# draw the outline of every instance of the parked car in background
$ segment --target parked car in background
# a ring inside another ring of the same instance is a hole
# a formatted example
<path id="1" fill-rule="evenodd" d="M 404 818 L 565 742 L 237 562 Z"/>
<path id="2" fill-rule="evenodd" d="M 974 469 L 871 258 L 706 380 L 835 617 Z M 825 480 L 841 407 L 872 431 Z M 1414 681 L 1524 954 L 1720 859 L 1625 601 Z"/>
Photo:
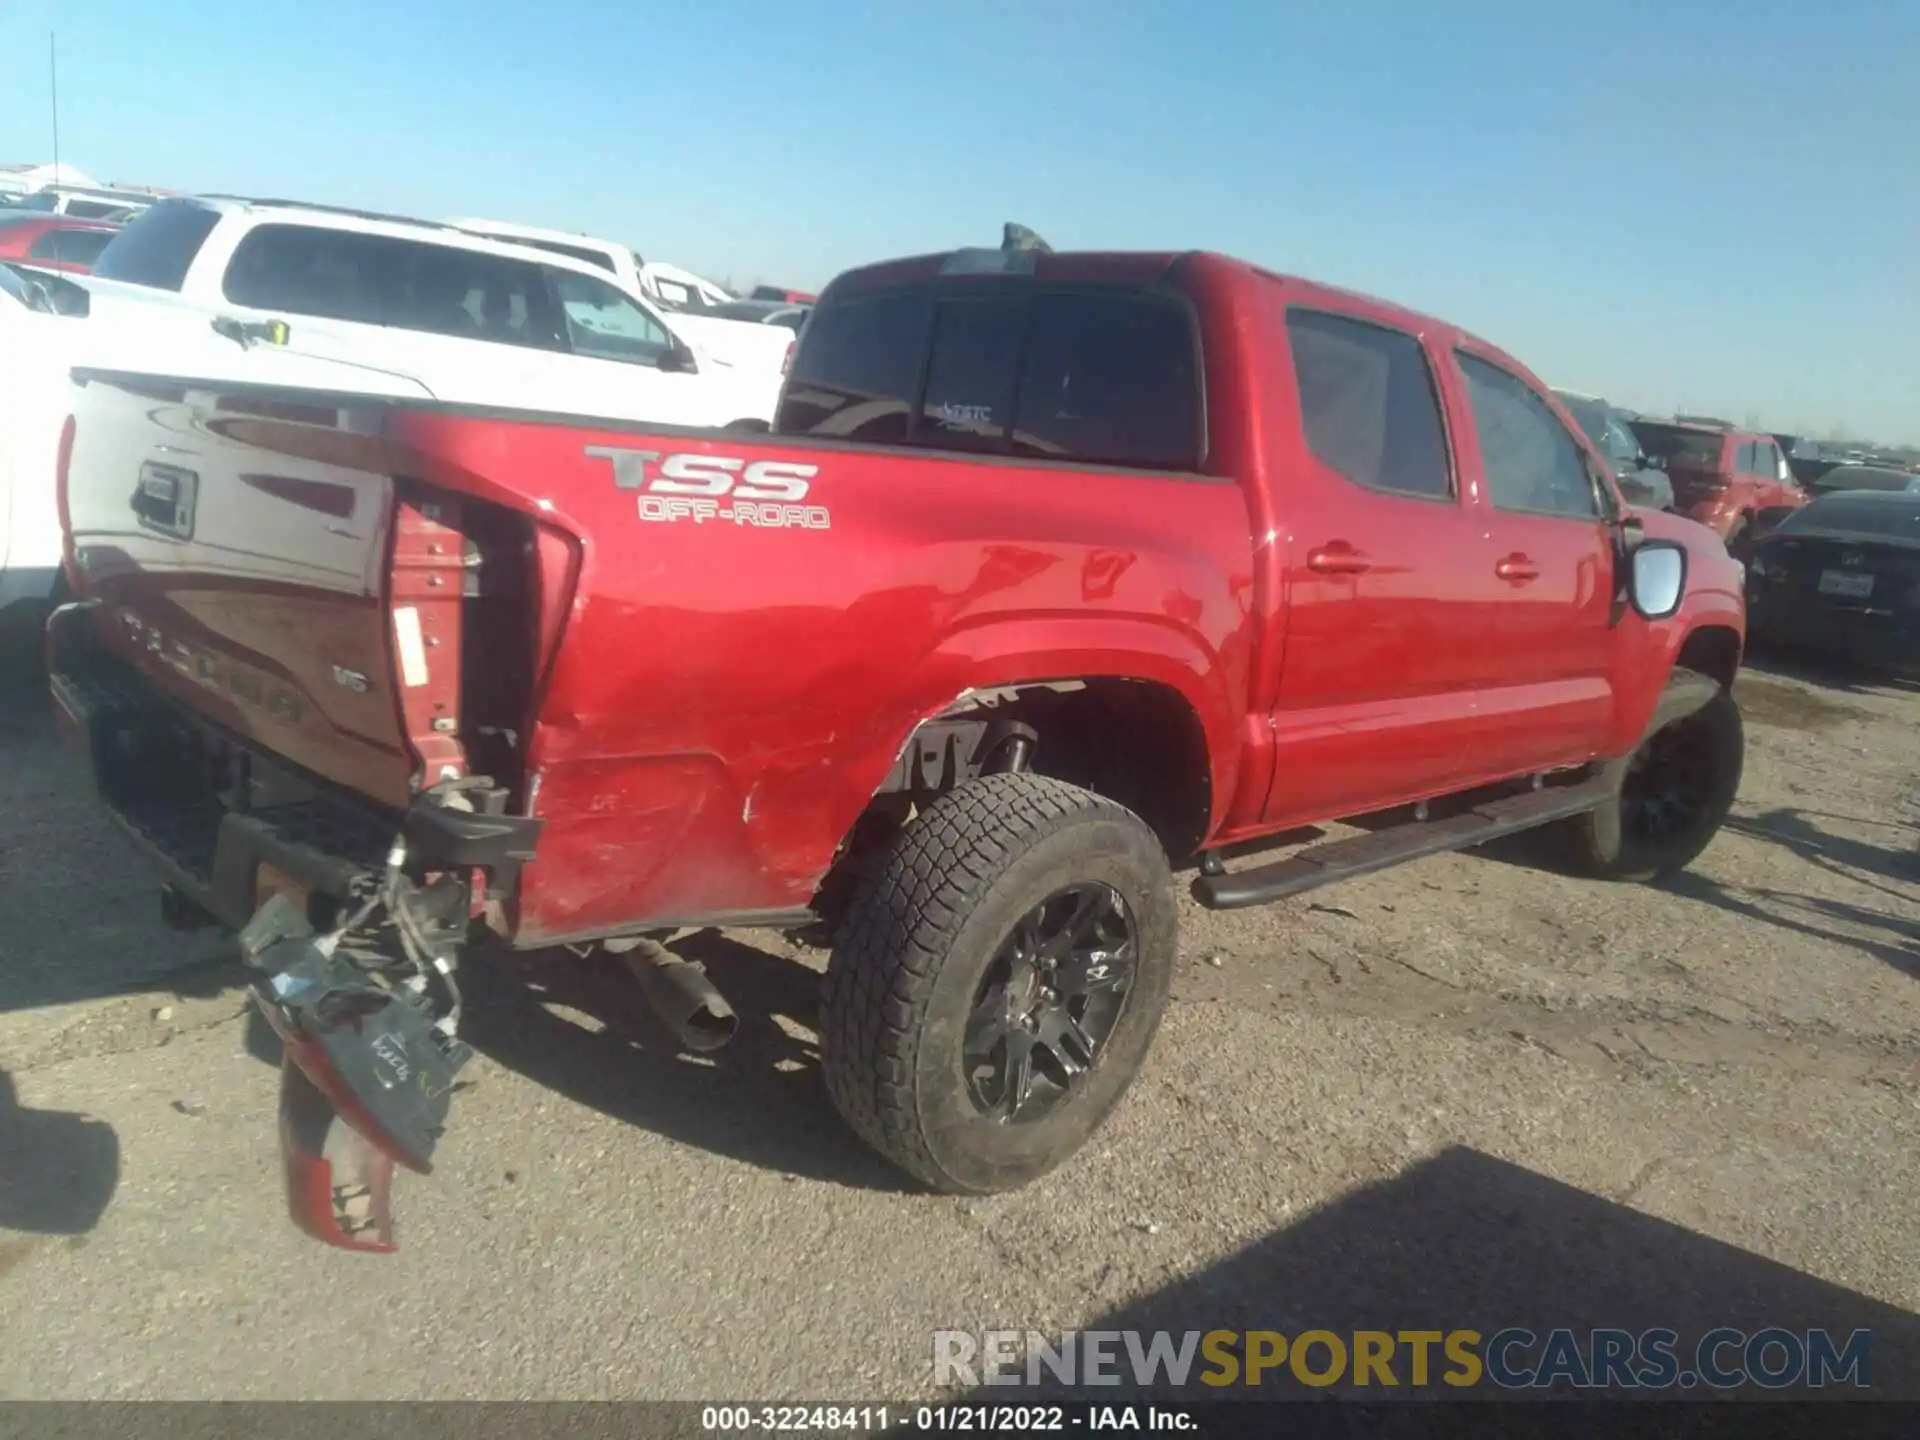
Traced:
<path id="1" fill-rule="evenodd" d="M 86 317 L 87 294 L 61 275 L 0 262 L 0 610 L 22 602 L 45 602 L 55 596 L 61 561 L 61 534 L 55 483 L 56 458 L 62 427 L 71 409 L 66 365 Z"/>
<path id="2" fill-rule="evenodd" d="M 82 273 L 88 271 L 120 227 L 110 224 L 31 212 L 0 212 L 0 260 L 24 262 L 45 269 Z"/>
<path id="3" fill-rule="evenodd" d="M 1785 516 L 1806 503 L 1807 498 L 1772 435 L 1736 429 L 1707 418 L 1661 421 L 1642 418 L 1629 423 L 1644 453 L 1668 475 L 1673 489 L 1675 510 L 1712 528 L 1732 552 L 1743 556 L 1752 541 L 1774 527 Z"/>
<path id="4" fill-rule="evenodd" d="M 712 318 L 732 320 L 755 324 L 780 326 L 798 333 L 812 308 L 810 304 L 796 304 L 778 301 L 748 299 L 731 301 L 708 312 Z"/>
<path id="5" fill-rule="evenodd" d="M 1554 393 L 1589 438 L 1609 462 L 1623 495 L 1635 506 L 1664 511 L 1673 510 L 1674 498 L 1671 482 L 1663 472 L 1651 464 L 1629 423 L 1631 417 L 1602 398 L 1558 389 Z"/>
<path id="6" fill-rule="evenodd" d="M 1147 1058 L 1178 958 L 1175 866 L 1197 858 L 1199 904 L 1232 909 L 1544 824 L 1590 874 L 1630 882 L 1676 873 L 1709 843 L 1735 799 L 1744 741 L 1733 687 L 1745 630 L 1741 571 L 1698 525 L 1625 508 L 1601 460 L 1525 367 L 1477 337 L 1384 303 L 1212 254 L 1042 254 L 1029 249 L 914 257 L 841 275 L 805 328 L 773 435 L 710 437 L 504 411 L 371 401 L 336 415 L 289 391 L 248 394 L 249 425 L 180 376 L 95 376 L 77 397 L 67 535 L 87 600 L 50 627 L 52 685 L 102 796 L 173 886 L 171 912 L 242 928 L 258 1006 L 285 1043 L 281 1136 L 291 1211 L 311 1234 L 354 1249 L 388 1250 L 394 1163 L 428 1169 L 467 1056 L 454 969 L 485 932 L 526 951 L 617 938 L 679 1044 L 700 1052 L 727 1043 L 735 1014 L 709 977 L 649 937 L 684 926 L 799 927 L 840 919 L 820 998 L 822 1086 L 855 1132 L 928 1187 L 965 1194 L 1012 1190 L 1066 1160 L 1098 1130 Z M 1323 820 L 1396 810 L 1362 836 L 1242 862 L 1243 847 Z M 133 491 L 142 472 L 191 479 L 205 533 L 185 536 L 175 507 Z M 260 501 L 262 476 L 352 509 Z"/>
<path id="7" fill-rule="evenodd" d="M 1838 658 L 1907 670 L 1920 669 L 1920 482 L 1910 488 L 1842 491 L 1820 496 L 1787 517 L 1755 545 L 1747 574 L 1750 632 L 1758 640 L 1816 650 Z"/>
<path id="8" fill-rule="evenodd" d="M 817 297 L 814 293 L 787 289 L 774 286 L 762 285 L 755 287 L 747 298 L 758 301 L 771 301 L 789 304 L 810 304 L 816 301 Z"/>
<path id="9" fill-rule="evenodd" d="M 121 222 L 149 208 L 159 197 L 149 192 L 73 186 L 50 186 L 15 200 L 12 208 L 74 218 Z"/>
<path id="10" fill-rule="evenodd" d="M 229 336 L 236 356 L 262 346 L 386 371 L 416 382 L 441 399 L 697 427 L 770 420 L 780 384 L 776 365 L 743 366 L 709 352 L 644 300 L 621 289 L 601 268 L 571 257 L 503 243 L 430 222 L 238 196 L 165 199 L 129 223 L 103 251 L 86 283 L 95 298 L 87 364 L 106 367 L 143 337 L 146 350 L 186 322 Z M 227 378 L 246 379 L 255 373 L 238 359 Z"/>
<path id="11" fill-rule="evenodd" d="M 713 286 L 714 303 L 709 304 L 699 282 L 691 287 L 670 279 L 667 287 L 678 299 L 669 303 L 660 290 L 662 273 L 673 276 L 686 274 L 671 267 L 645 261 L 631 247 L 586 235 L 491 220 L 459 219 L 446 223 L 460 230 L 510 244 L 527 246 L 588 263 L 608 273 L 625 291 L 672 315 L 675 332 L 702 345 L 709 354 L 736 366 L 779 374 L 791 347 L 777 337 L 746 329 L 736 322 L 743 318 L 722 313 L 725 307 L 737 303 Z M 700 297 L 698 303 L 687 303 L 689 292 Z"/>
<path id="12" fill-rule="evenodd" d="M 1813 487 L 1817 496 L 1846 491 L 1920 491 L 1920 475 L 1908 470 L 1890 467 L 1853 464 L 1839 464 L 1827 470 Z"/>
<path id="13" fill-rule="evenodd" d="M 642 268 L 642 282 L 647 294 L 664 308 L 696 314 L 707 311 L 737 298 L 722 287 L 678 266 L 658 261 L 645 263 Z"/>

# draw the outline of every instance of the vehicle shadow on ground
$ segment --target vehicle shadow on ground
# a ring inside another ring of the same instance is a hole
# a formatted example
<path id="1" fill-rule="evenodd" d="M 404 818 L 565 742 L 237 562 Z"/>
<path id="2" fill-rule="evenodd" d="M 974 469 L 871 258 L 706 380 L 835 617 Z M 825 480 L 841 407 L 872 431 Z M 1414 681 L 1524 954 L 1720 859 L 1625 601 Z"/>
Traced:
<path id="1" fill-rule="evenodd" d="M 1920 1394 L 1920 1316 L 1472 1149 L 1451 1147 L 1386 1181 L 1361 1189 L 1195 1274 L 1125 1304 L 1084 1326 L 1084 1330 L 1169 1331 L 1176 1345 L 1186 1332 L 1268 1330 L 1291 1338 L 1317 1328 L 1351 1340 L 1354 1331 L 1478 1330 L 1483 1362 L 1493 1336 L 1510 1327 L 1530 1330 L 1541 1341 L 1503 1352 L 1519 1367 L 1538 1364 L 1550 1330 L 1575 1330 L 1583 1356 L 1593 1328 L 1676 1330 L 1678 1371 L 1692 1371 L 1697 1342 L 1720 1326 L 1746 1331 L 1827 1329 L 1842 1350 L 1854 1330 L 1871 1330 L 1866 1392 L 1847 1384 L 1786 1392 L 1801 1397 L 1910 1398 Z M 1232 1399 L 1492 1399 L 1512 1396 L 1487 1378 L 1472 1387 L 1448 1386 L 1440 1378 L 1453 1367 L 1435 1344 L 1427 1387 L 1413 1386 L 1411 1349 L 1397 1342 L 1388 1363 L 1398 1387 L 1354 1386 L 1350 1358 L 1337 1382 L 1321 1389 L 1304 1386 L 1284 1367 L 1266 1373 L 1258 1391 L 1198 1383 L 1211 1366 L 1198 1355 L 1183 1387 L 1149 1386 L 1075 1387 L 1078 1397 L 1104 1402 L 1156 1393 L 1189 1401 Z M 1031 1400 L 1033 1392 L 978 1383 L 967 1399 L 1003 1403 Z M 1417 1403 L 1398 1417 L 1422 1434 L 1434 1417 Z M 1686 1167 L 1685 1156 L 1649 1164 L 1637 1184 L 1656 1182 L 1664 1166 Z M 1329 1350 L 1317 1344 L 1309 1350 L 1312 1373 L 1329 1369 Z M 1660 1392 L 1670 1398 L 1718 1394 L 1703 1384 Z M 1247 1435 L 1269 1433 L 1276 1417 L 1245 1419 Z M 1125 1344 L 1115 1343 L 1119 1372 L 1130 1371 Z M 1205 1434 L 1230 1433 L 1227 1428 L 1208 1421 Z M 1727 1362 L 1740 1352 L 1731 1348 L 1711 1358 Z"/>
<path id="2" fill-rule="evenodd" d="M 1920 925 L 1882 912 L 1839 900 L 1756 887 L 1735 889 L 1688 870 L 1661 883 L 1659 887 L 1669 893 L 1708 904 L 1754 922 L 1767 924 L 1805 937 L 1861 951 L 1913 978 L 1920 978 Z M 1865 938 L 1813 922 L 1823 919 L 1880 933 Z"/>
<path id="3" fill-rule="evenodd" d="M 1840 658 L 1802 649 L 1783 648 L 1755 640 L 1742 659 L 1742 670 L 1782 679 L 1795 680 L 1825 689 L 1864 695 L 1880 693 L 1920 694 L 1920 679 L 1890 671 L 1866 667 Z"/>
<path id="4" fill-rule="evenodd" d="M 484 962 L 463 969 L 471 1008 L 461 1033 L 487 1058 L 590 1109 L 682 1143 L 779 1172 L 877 1191 L 906 1192 L 910 1183 L 855 1137 L 832 1110 L 820 1076 L 817 1046 L 818 974 L 796 959 L 706 930 L 672 944 L 677 955 L 698 961 L 739 1012 L 740 1029 L 729 1046 L 704 1056 L 685 1052 L 645 1006 L 638 984 L 618 959 L 597 953 L 584 960 L 567 951 L 488 955 Z"/>
<path id="5" fill-rule="evenodd" d="M 1802 859 L 1823 870 L 1857 879 L 1855 872 L 1908 883 L 1920 882 L 1920 827 L 1877 821 L 1866 821 L 1791 808 L 1777 808 L 1752 817 L 1730 816 L 1724 827 L 1737 834 L 1781 844 Z M 1835 834 L 1812 823 L 1818 817 L 1877 830 L 1901 847 L 1869 843 Z"/>
<path id="6" fill-rule="evenodd" d="M 79 1235 L 95 1228 L 117 1189 L 120 1171 L 120 1146 L 114 1130 L 106 1123 L 63 1112 L 28 1110 L 18 1103 L 14 1081 L 5 1071 L 0 1071 L 0 1229 L 44 1235 Z M 8 1250 L 0 1243 L 0 1276 L 5 1272 Z"/>

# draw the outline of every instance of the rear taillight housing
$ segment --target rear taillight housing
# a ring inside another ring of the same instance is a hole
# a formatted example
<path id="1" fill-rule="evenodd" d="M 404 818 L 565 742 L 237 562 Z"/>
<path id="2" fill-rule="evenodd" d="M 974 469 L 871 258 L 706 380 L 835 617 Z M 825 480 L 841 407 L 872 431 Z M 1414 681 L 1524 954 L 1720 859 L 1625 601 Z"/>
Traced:
<path id="1" fill-rule="evenodd" d="M 797 344 L 797 339 L 788 341 L 780 367 L 780 372 L 782 376 L 788 375 Z"/>

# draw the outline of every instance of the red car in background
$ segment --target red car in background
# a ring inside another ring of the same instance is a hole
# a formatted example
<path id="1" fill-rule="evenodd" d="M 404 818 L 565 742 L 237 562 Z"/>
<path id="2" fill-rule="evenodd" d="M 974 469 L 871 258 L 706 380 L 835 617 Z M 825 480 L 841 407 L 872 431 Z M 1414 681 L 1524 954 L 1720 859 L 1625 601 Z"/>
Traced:
<path id="1" fill-rule="evenodd" d="M 1736 556 L 1808 500 L 1773 436 L 1698 417 L 1680 417 L 1673 421 L 1637 419 L 1629 423 L 1648 456 L 1664 469 L 1672 483 L 1675 511 L 1712 528 Z"/>
<path id="2" fill-rule="evenodd" d="M 96 259 L 119 229 L 118 225 L 43 214 L 0 214 L 0 261 L 20 261 L 45 269 L 82 273 L 90 272 Z"/>
<path id="3" fill-rule="evenodd" d="M 786 304 L 812 304 L 818 299 L 814 293 L 768 285 L 761 285 L 755 287 L 747 298 L 751 300 L 775 302 Z"/>

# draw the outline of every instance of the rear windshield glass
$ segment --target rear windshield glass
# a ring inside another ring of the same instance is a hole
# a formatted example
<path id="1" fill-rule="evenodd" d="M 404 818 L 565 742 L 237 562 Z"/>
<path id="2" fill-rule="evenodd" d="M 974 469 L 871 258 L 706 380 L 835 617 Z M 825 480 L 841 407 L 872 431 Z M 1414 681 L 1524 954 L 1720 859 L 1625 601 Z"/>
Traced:
<path id="1" fill-rule="evenodd" d="M 1820 498 L 1786 516 L 1775 529 L 1778 534 L 1817 534 L 1828 532 L 1864 536 L 1879 536 L 1910 541 L 1920 541 L 1920 494 L 1860 495 L 1838 494 Z"/>
<path id="2" fill-rule="evenodd" d="M 161 201 L 128 222 L 101 253 L 93 274 L 102 278 L 178 292 L 202 244 L 218 222 L 216 211 L 186 201 Z"/>
<path id="3" fill-rule="evenodd" d="M 1632 428 L 1649 457 L 1664 465 L 1716 470 L 1720 467 L 1725 438 L 1720 432 L 1695 430 L 1643 421 L 1634 421 Z"/>
<path id="4" fill-rule="evenodd" d="M 780 433 L 855 438 L 874 442 L 1165 470 L 1189 470 L 1201 463 L 1203 443 L 1201 376 L 1191 318 L 1172 298 L 1126 290 L 1018 290 L 953 297 L 914 292 L 857 297 L 813 311 L 783 396 L 776 427 Z"/>

